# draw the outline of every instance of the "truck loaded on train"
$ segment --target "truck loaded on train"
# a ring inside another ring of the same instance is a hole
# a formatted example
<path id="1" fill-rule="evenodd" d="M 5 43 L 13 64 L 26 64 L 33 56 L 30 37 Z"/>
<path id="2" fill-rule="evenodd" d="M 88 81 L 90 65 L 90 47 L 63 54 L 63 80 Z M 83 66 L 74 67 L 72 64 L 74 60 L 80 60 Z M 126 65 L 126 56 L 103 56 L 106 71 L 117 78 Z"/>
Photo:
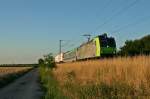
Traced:
<path id="1" fill-rule="evenodd" d="M 99 58 L 109 56 L 114 56 L 116 53 L 116 43 L 114 38 L 112 37 L 108 37 L 106 33 L 102 35 L 99 35 L 90 40 L 89 42 L 85 43 L 74 49 L 63 53 L 58 54 L 55 58 L 55 62 L 59 63 L 60 62 L 71 62 L 75 61 L 88 59 Z"/>

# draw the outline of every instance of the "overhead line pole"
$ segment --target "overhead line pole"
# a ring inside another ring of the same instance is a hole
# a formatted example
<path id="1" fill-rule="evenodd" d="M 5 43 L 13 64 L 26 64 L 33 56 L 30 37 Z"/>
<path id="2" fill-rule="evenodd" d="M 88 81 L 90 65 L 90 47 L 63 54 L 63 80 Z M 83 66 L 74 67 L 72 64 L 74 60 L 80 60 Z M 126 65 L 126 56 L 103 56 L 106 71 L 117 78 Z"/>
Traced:
<path id="1" fill-rule="evenodd" d="M 59 40 L 59 52 L 61 55 L 62 51 L 62 47 L 66 46 L 61 44 L 63 43 L 62 42 L 67 40 Z"/>
<path id="2" fill-rule="evenodd" d="M 62 45 L 62 41 L 64 40 L 59 40 L 59 52 L 61 55 L 62 49 L 62 47 L 61 49 Z"/>

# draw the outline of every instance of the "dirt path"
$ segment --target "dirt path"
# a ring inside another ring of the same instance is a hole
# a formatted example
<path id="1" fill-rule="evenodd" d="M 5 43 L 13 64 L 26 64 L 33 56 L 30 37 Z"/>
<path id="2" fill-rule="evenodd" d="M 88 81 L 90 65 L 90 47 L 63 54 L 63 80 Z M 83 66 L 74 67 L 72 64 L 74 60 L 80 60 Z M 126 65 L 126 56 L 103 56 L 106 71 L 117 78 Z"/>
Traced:
<path id="1" fill-rule="evenodd" d="M 0 99 L 40 99 L 41 95 L 42 97 L 42 92 L 40 86 L 38 82 L 38 75 L 39 77 L 38 69 L 33 69 L 35 70 L 32 70 L 28 73 L 26 74 L 22 77 L 18 79 L 14 82 L 10 84 L 2 89 L 0 89 Z"/>

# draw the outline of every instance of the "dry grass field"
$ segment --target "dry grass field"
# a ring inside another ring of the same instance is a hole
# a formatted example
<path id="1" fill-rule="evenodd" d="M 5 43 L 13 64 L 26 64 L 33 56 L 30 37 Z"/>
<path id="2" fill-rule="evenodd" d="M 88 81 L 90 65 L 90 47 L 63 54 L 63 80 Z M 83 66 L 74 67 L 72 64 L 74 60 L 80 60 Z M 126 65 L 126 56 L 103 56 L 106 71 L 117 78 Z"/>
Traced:
<path id="1" fill-rule="evenodd" d="M 115 98 L 116 96 L 119 97 L 129 97 L 126 99 L 132 99 L 132 97 L 141 97 L 137 99 L 150 99 L 150 60 L 150 56 L 138 56 L 136 57 L 121 57 L 110 59 L 95 60 L 78 62 L 70 63 L 57 64 L 57 68 L 53 72 L 54 77 L 56 78 L 59 83 L 60 86 L 66 96 L 72 97 L 72 99 L 100 99 L 100 97 L 103 99 L 122 99 L 120 98 Z M 145 98 L 145 97 L 149 97 L 149 98 Z M 109 98 L 112 97 L 114 98 Z M 122 98 L 125 99 L 127 98 Z"/>
<path id="2" fill-rule="evenodd" d="M 0 67 L 0 77 L 7 75 L 13 74 L 19 72 L 25 71 L 32 68 L 33 67 Z"/>
<path id="3" fill-rule="evenodd" d="M 0 67 L 0 88 L 3 87 L 9 83 L 10 83 L 15 80 L 15 79 L 19 77 L 25 73 L 32 69 L 32 67 Z"/>

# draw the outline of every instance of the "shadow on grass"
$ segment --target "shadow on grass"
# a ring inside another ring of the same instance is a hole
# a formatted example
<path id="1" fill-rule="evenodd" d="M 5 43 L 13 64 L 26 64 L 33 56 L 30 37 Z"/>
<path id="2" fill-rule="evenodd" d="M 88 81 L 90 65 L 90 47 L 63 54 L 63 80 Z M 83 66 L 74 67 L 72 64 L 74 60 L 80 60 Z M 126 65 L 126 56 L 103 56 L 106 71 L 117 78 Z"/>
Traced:
<path id="1" fill-rule="evenodd" d="M 33 69 L 29 69 L 29 70 L 22 71 L 17 73 L 5 75 L 5 76 L 0 77 L 0 88 L 2 88 L 16 80 L 18 78 L 22 76 L 31 70 Z"/>

